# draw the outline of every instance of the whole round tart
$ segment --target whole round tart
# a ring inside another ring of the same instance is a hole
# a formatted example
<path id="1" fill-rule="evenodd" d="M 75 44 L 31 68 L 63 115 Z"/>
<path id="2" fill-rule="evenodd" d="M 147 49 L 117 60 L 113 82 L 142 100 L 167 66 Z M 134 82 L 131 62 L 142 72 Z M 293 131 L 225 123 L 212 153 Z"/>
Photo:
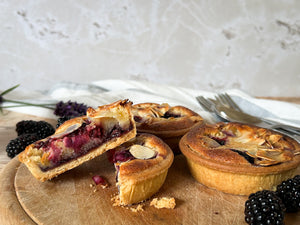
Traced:
<path id="1" fill-rule="evenodd" d="M 300 147 L 299 143 L 292 139 L 279 133 L 266 129 L 254 126 L 238 123 L 225 123 L 221 122 L 213 125 L 203 124 L 196 126 L 187 133 L 180 141 L 180 149 L 185 156 L 191 173 L 197 181 L 209 187 L 228 193 L 240 195 L 246 195 L 265 189 L 270 190 L 274 190 L 279 183 L 294 176 L 296 170 L 300 163 Z"/>
<path id="2" fill-rule="evenodd" d="M 183 106 L 173 106 L 173 107 L 166 103 L 161 104 L 153 103 L 140 103 L 132 106 L 132 112 L 136 123 L 137 131 L 141 133 L 150 133 L 155 135 L 159 137 L 164 141 L 170 146 L 174 153 L 180 153 L 179 146 L 178 148 L 179 141 L 183 135 L 187 133 L 194 125 L 200 122 L 203 123 L 203 118 L 195 112 Z"/>
<path id="3" fill-rule="evenodd" d="M 109 160 L 114 163 L 116 170 L 116 178 L 117 182 L 116 184 L 119 190 L 119 194 L 117 199 L 116 204 L 121 205 L 128 205 L 140 202 L 146 200 L 158 191 L 163 184 L 167 175 L 169 167 L 170 167 L 173 161 L 174 157 L 172 150 L 159 138 L 150 134 L 138 134 L 135 138 L 107 152 Z"/>

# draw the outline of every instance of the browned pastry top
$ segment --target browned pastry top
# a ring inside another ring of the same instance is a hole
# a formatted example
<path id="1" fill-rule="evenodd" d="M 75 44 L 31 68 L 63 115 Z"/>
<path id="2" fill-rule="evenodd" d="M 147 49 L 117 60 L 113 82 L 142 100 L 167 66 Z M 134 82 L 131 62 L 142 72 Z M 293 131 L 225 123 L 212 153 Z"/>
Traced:
<path id="1" fill-rule="evenodd" d="M 256 173 L 260 174 L 269 173 L 277 173 L 297 167 L 300 163 L 300 146 L 298 142 L 286 136 L 270 130 L 254 126 L 238 123 L 225 123 L 221 122 L 213 125 L 203 124 L 195 127 L 183 137 L 180 143 L 180 148 L 183 154 L 188 158 L 196 162 L 215 169 L 219 169 L 231 172 L 242 173 Z"/>
<path id="2" fill-rule="evenodd" d="M 152 176 L 160 173 L 164 170 L 169 168 L 173 162 L 174 156 L 172 150 L 159 138 L 153 135 L 144 133 L 142 134 L 138 134 L 135 138 L 108 152 L 109 157 L 110 161 L 114 162 L 118 172 L 118 175 L 121 176 L 133 177 L 136 179 L 146 179 Z M 134 148 L 140 148 L 140 151 L 150 151 L 150 155 L 150 156 L 143 158 L 136 158 L 137 155 L 131 154 L 130 151 Z M 120 153 L 123 156 L 119 157 Z M 152 151 L 153 155 L 151 155 Z"/>
<path id="3" fill-rule="evenodd" d="M 141 132 L 148 132 L 153 134 L 166 135 L 164 136 L 173 135 L 180 135 L 187 132 L 192 126 L 199 122 L 203 121 L 202 117 L 193 111 L 183 106 L 174 106 L 172 107 L 166 103 L 161 104 L 153 103 L 140 103 L 132 106 L 132 110 L 138 131 Z"/>

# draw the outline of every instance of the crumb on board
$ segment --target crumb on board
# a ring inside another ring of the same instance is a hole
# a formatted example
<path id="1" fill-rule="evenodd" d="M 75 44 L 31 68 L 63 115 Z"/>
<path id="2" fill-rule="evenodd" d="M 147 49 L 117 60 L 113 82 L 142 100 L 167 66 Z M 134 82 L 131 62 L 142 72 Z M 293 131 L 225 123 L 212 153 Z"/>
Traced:
<path id="1" fill-rule="evenodd" d="M 130 210 L 133 212 L 137 212 L 144 211 L 143 204 L 138 204 L 137 207 L 130 207 Z"/>
<path id="2" fill-rule="evenodd" d="M 111 200 L 113 204 L 113 206 L 121 206 L 121 204 L 120 199 L 118 195 L 114 196 L 111 198 Z"/>
<path id="3" fill-rule="evenodd" d="M 104 185 L 98 184 L 100 185 L 89 184 L 89 187 L 92 188 L 94 193 L 98 191 L 99 189 L 100 186 L 103 190 L 104 189 L 106 188 L 110 185 L 106 184 Z"/>
<path id="4" fill-rule="evenodd" d="M 138 204 L 134 206 L 126 206 L 122 204 L 121 203 L 119 196 L 120 195 L 115 195 L 117 196 L 113 196 L 111 199 L 111 200 L 113 204 L 113 206 L 117 206 L 122 207 L 128 209 L 129 209 L 133 212 L 139 212 L 144 211 L 144 204 L 142 203 Z"/>
<path id="5" fill-rule="evenodd" d="M 176 205 L 175 198 L 171 197 L 164 197 L 160 198 L 155 198 L 151 201 L 150 206 L 154 206 L 155 208 L 162 209 L 160 208 L 174 209 Z"/>

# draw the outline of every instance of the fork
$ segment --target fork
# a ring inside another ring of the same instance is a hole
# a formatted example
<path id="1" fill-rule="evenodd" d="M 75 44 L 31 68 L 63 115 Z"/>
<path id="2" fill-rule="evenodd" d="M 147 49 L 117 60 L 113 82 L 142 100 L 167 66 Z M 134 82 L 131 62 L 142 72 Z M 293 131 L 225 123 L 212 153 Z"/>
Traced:
<path id="1" fill-rule="evenodd" d="M 242 120 L 240 114 L 242 114 L 243 113 L 239 111 L 235 111 L 235 110 L 231 108 L 218 103 L 215 99 L 207 98 L 202 97 L 204 96 L 197 96 L 196 98 L 198 102 L 203 108 L 205 110 L 213 113 L 220 119 L 224 121 L 237 122 L 244 122 L 255 124 L 259 123 L 260 121 L 255 118 L 251 117 L 245 117 L 248 115 L 243 115 Z"/>
<path id="2" fill-rule="evenodd" d="M 243 119 L 244 116 L 245 118 L 246 119 L 252 121 L 256 121 L 256 123 L 263 125 L 266 123 L 270 125 L 265 125 L 269 127 L 267 128 L 274 129 L 282 129 L 295 134 L 300 135 L 300 128 L 293 126 L 281 123 L 271 120 L 259 117 L 253 116 L 244 112 L 240 108 L 232 99 L 227 93 L 223 94 L 218 94 L 216 97 L 216 104 L 220 104 L 224 106 L 235 110 L 239 112 L 238 115 L 240 115 L 241 118 L 239 119 Z"/>

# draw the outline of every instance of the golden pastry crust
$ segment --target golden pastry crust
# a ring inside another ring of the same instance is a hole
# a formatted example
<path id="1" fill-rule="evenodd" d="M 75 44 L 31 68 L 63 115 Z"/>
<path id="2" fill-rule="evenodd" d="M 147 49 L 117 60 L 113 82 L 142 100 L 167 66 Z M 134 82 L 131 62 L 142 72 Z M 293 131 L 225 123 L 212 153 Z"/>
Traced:
<path id="1" fill-rule="evenodd" d="M 172 107 L 166 103 L 161 104 L 153 103 L 140 103 L 132 106 L 132 109 L 136 123 L 137 131 L 141 133 L 150 133 L 155 135 L 163 139 L 171 148 L 176 153 L 178 148 L 178 143 L 181 137 L 191 129 L 195 124 L 199 123 L 203 123 L 203 118 L 199 115 L 193 111 L 185 107 L 181 106 L 176 106 Z"/>
<path id="2" fill-rule="evenodd" d="M 125 143 L 115 149 L 111 150 L 111 154 L 113 154 L 115 166 L 117 170 L 117 185 L 119 189 L 119 199 L 121 205 L 128 205 L 140 202 L 147 199 L 157 192 L 163 184 L 167 175 L 168 170 L 172 163 L 174 158 L 173 152 L 171 150 L 162 140 L 155 136 L 150 134 L 138 134 L 135 139 Z M 121 161 L 116 160 L 119 153 L 126 154 L 132 150 L 134 145 L 135 148 L 140 148 L 140 151 L 151 151 L 155 153 L 144 159 L 139 159 L 130 154 L 126 156 L 129 158 Z"/>
<path id="3" fill-rule="evenodd" d="M 229 193 L 242 195 L 246 195 L 264 189 L 274 189 L 280 182 L 293 176 L 297 168 L 300 164 L 300 145 L 294 140 L 273 131 L 258 127 L 239 123 L 218 123 L 213 125 L 207 125 L 203 124 L 195 127 L 182 138 L 180 142 L 180 148 L 182 152 L 187 158 L 187 162 L 191 172 L 195 179 L 207 186 Z"/>
<path id="4" fill-rule="evenodd" d="M 108 150 L 117 146 L 135 137 L 136 133 L 136 129 L 131 110 L 132 103 L 127 100 L 121 100 L 108 105 L 101 106 L 96 109 L 89 108 L 86 116 L 78 117 L 67 121 L 60 126 L 52 136 L 38 141 L 26 147 L 25 151 L 19 154 L 19 160 L 26 165 L 34 177 L 42 181 L 48 180 L 66 171 L 76 167 L 87 161 L 92 159 Z"/>

